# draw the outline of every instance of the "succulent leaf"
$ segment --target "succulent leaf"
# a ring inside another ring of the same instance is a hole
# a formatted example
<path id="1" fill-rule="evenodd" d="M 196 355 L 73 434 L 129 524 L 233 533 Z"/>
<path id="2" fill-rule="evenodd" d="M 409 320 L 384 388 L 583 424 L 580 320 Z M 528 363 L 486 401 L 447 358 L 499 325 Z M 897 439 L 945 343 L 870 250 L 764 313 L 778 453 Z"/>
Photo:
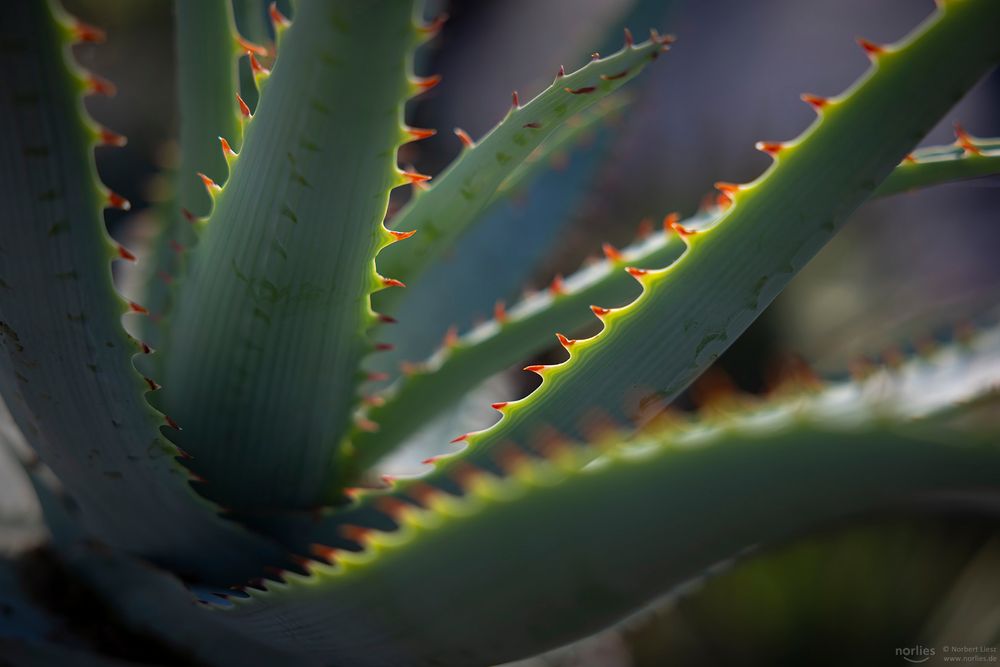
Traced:
<path id="1" fill-rule="evenodd" d="M 44 1 L 9 6 L 2 27 L 2 41 L 9 61 L 2 74 L 0 165 L 2 195 L 9 211 L 0 222 L 0 340 L 6 361 L 0 368 L 10 373 L 1 384 L 20 428 L 37 454 L 54 470 L 80 508 L 83 524 L 93 538 L 191 576 L 220 582 L 243 581 L 268 563 L 283 564 L 284 556 L 275 547 L 221 517 L 190 486 L 191 478 L 175 458 L 181 454 L 159 431 L 165 417 L 145 401 L 154 381 L 144 379 L 132 366 L 132 358 L 145 347 L 125 334 L 120 321 L 123 313 L 145 310 L 118 297 L 112 284 L 110 262 L 123 254 L 107 237 L 101 209 L 126 205 L 124 199 L 106 189 L 97 179 L 92 150 L 104 135 L 83 111 L 81 95 L 111 86 L 78 69 L 68 58 L 76 23 Z"/>
<path id="2" fill-rule="evenodd" d="M 459 494 L 413 485 L 409 496 L 378 506 L 392 526 L 360 528 L 334 513 L 312 535 L 330 542 L 354 541 L 353 549 L 313 547 L 313 555 L 331 564 L 313 563 L 308 576 L 293 575 L 233 603 L 234 620 L 278 644 L 357 665 L 452 665 L 491 664 L 544 650 L 606 626 L 649 600 L 755 545 L 768 545 L 825 522 L 886 507 L 923 507 L 960 502 L 969 488 L 1000 491 L 1000 447 L 996 441 L 969 443 L 966 433 L 951 430 L 936 417 L 993 389 L 1000 378 L 1000 329 L 996 329 L 856 382 L 802 390 L 761 403 L 722 409 L 694 422 L 664 422 L 635 437 L 610 436 L 589 452 L 557 440 L 549 442 L 544 461 L 527 457 L 514 445 L 498 452 L 499 475 L 473 465 L 454 473 Z M 342 618 L 365 631 L 332 636 L 321 630 Z"/>
<path id="3" fill-rule="evenodd" d="M 396 166 L 396 148 L 408 138 L 401 123 L 403 104 L 413 91 L 407 66 L 418 40 L 412 0 L 386 0 L 368 3 L 302 1 L 282 43 L 279 56 L 226 187 L 219 193 L 205 234 L 192 256 L 192 268 L 180 288 L 179 306 L 169 326 L 162 403 L 181 428 L 170 436 L 194 457 L 191 467 L 208 480 L 207 493 L 233 507 L 310 507 L 326 499 L 337 481 L 340 440 L 351 423 L 360 378 L 360 360 L 374 349 L 366 330 L 375 320 L 370 308 L 370 294 L 394 282 L 375 273 L 374 255 L 395 239 L 382 225 L 390 189 L 407 181 Z"/>

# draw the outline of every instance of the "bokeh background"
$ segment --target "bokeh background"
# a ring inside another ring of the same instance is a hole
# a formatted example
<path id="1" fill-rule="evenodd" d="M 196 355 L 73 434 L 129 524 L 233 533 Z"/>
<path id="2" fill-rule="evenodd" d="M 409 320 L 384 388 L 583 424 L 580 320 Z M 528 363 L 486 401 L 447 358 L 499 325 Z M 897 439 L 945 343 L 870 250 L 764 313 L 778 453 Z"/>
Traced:
<path id="1" fill-rule="evenodd" d="M 548 85 L 560 65 L 576 69 L 594 52 L 618 49 L 625 20 L 639 39 L 652 27 L 679 37 L 671 52 L 627 86 L 631 103 L 617 118 L 553 164 L 545 182 L 558 185 L 561 173 L 585 183 L 557 212 L 557 227 L 526 287 L 543 287 L 557 274 L 571 273 L 607 241 L 621 247 L 633 239 L 642 218 L 660 219 L 668 212 L 694 213 L 716 180 L 739 182 L 755 178 L 770 162 L 752 146 L 756 141 L 792 139 L 814 119 L 813 111 L 797 99 L 802 91 L 831 96 L 844 90 L 869 64 L 853 40 L 860 35 L 880 43 L 900 38 L 934 9 L 931 0 L 668 0 L 636 3 L 629 0 L 434 0 L 435 8 L 451 15 L 439 37 L 419 56 L 419 74 L 442 73 L 442 84 L 410 106 L 410 124 L 439 129 L 437 137 L 408 146 L 402 159 L 426 173 L 437 173 L 460 149 L 453 126 L 480 137 L 505 115 L 514 89 L 526 100 Z M 747 557 L 720 576 L 663 601 L 622 628 L 542 660 L 556 665 L 905 664 L 892 647 L 998 641 L 1000 630 L 1000 547 L 993 541 L 997 526 L 986 519 L 881 517 L 866 524 L 841 526 L 775 552 Z M 759 392 L 787 358 L 801 355 L 827 376 L 846 373 L 854 360 L 929 337 L 945 337 L 952 326 L 984 317 L 1000 303 L 1000 178 L 992 177 L 943 186 L 867 204 L 718 364 L 733 384 L 746 391 Z M 69 11 L 109 30 L 106 45 L 77 47 L 81 63 L 117 83 L 118 97 L 86 101 L 95 118 L 130 138 L 126 149 L 100 150 L 97 162 L 105 184 L 134 202 L 131 214 L 108 213 L 112 234 L 136 247 L 154 231 L 149 208 L 166 185 L 155 176 L 161 165 L 169 164 L 177 131 L 171 4 L 166 0 L 64 0 Z M 927 145 L 952 142 L 952 122 L 959 121 L 975 136 L 1000 136 L 1000 76 L 996 72 L 978 85 L 927 138 Z M 505 214 L 530 226 L 537 211 L 530 190 L 514 200 Z M 496 392 L 526 393 L 532 380 L 516 374 L 498 381 Z M 443 285 L 441 299 L 450 299 L 469 285 Z M 678 404 L 689 409 L 697 402 L 687 395 Z M 489 409 L 467 419 L 492 419 Z"/>

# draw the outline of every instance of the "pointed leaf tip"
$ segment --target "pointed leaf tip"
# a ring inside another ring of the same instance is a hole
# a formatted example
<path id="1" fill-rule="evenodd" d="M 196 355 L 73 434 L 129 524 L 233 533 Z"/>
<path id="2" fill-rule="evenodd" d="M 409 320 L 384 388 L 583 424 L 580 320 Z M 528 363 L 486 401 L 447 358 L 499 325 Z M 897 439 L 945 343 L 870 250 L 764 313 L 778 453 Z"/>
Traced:
<path id="1" fill-rule="evenodd" d="M 829 103 L 828 98 L 806 93 L 800 94 L 800 99 L 814 108 L 818 112 L 825 108 Z"/>
<path id="2" fill-rule="evenodd" d="M 238 93 L 236 95 L 236 99 L 238 103 L 241 114 L 245 118 L 251 118 L 251 113 L 249 107 Z"/>
<path id="3" fill-rule="evenodd" d="M 271 2 L 269 6 L 269 16 L 275 28 L 286 28 L 290 26 L 291 22 L 278 8 L 276 2 Z"/>
<path id="4" fill-rule="evenodd" d="M 602 250 L 608 261 L 615 263 L 622 261 L 623 257 L 619 250 L 609 243 L 602 243 Z"/>
<path id="5" fill-rule="evenodd" d="M 117 253 L 120 258 L 132 262 L 136 261 L 136 256 L 125 248 L 124 246 L 118 245 L 117 248 Z"/>
<path id="6" fill-rule="evenodd" d="M 564 348 L 568 348 L 575 344 L 577 340 L 570 339 L 561 333 L 556 333 L 555 335 L 560 343 Z"/>
<path id="7" fill-rule="evenodd" d="M 499 300 L 494 304 L 493 314 L 494 318 L 499 324 L 503 324 L 508 318 L 505 302 L 503 300 Z"/>
<path id="8" fill-rule="evenodd" d="M 632 34 L 627 26 L 624 30 L 624 41 L 626 46 L 631 47 L 634 45 L 634 39 Z"/>
<path id="9" fill-rule="evenodd" d="M 590 307 L 592 311 L 597 317 L 601 318 L 611 312 L 611 308 L 600 307 L 595 305 L 591 305 Z"/>
<path id="10" fill-rule="evenodd" d="M 770 142 L 758 141 L 755 145 L 756 150 L 763 152 L 773 157 L 777 155 L 784 147 L 781 142 Z"/>
<path id="11" fill-rule="evenodd" d="M 982 155 L 982 150 L 975 145 L 971 136 L 959 122 L 954 122 L 954 131 L 956 139 L 955 145 L 963 149 L 967 154 L 976 155 Z"/>
<path id="12" fill-rule="evenodd" d="M 109 191 L 106 199 L 108 207 L 125 211 L 131 210 L 131 202 L 116 192 Z"/>
<path id="13" fill-rule="evenodd" d="M 268 56 L 268 49 L 261 45 L 256 44 L 247 40 L 241 36 L 237 36 L 236 39 L 237 44 L 241 52 L 247 52 L 252 59 L 253 55 Z"/>
<path id="14" fill-rule="evenodd" d="M 79 43 L 102 43 L 106 41 L 106 33 L 104 30 L 76 19 L 71 30 L 74 40 Z"/>
<path id="15" fill-rule="evenodd" d="M 386 287 L 405 287 L 405 284 L 401 281 L 396 279 L 383 277 L 381 280 L 382 285 Z"/>
<path id="16" fill-rule="evenodd" d="M 387 230 L 390 235 L 397 241 L 401 241 L 409 238 L 416 234 L 416 230 L 405 231 Z"/>
<path id="17" fill-rule="evenodd" d="M 112 97 L 117 94 L 117 87 L 110 81 L 92 73 L 89 73 L 86 78 L 85 83 L 86 90 L 90 93 Z"/>
<path id="18" fill-rule="evenodd" d="M 99 131 L 99 140 L 101 145 L 105 146 L 122 147 L 127 144 L 127 138 L 123 135 L 114 132 L 106 128 L 101 128 Z"/>
<path id="19" fill-rule="evenodd" d="M 885 47 L 864 38 L 858 37 L 856 40 L 857 44 L 861 47 L 868 57 L 873 60 L 884 53 L 886 51 Z"/>
<path id="20" fill-rule="evenodd" d="M 458 137 L 465 148 L 472 148 L 474 144 L 473 140 L 467 132 L 460 128 L 457 127 L 453 129 L 454 134 Z"/>

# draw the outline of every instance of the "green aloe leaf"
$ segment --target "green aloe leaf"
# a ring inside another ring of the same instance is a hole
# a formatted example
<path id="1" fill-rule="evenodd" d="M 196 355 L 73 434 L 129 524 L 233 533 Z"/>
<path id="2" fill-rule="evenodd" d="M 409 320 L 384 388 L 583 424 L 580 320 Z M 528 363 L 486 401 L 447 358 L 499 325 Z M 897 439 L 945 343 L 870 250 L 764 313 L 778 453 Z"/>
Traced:
<path id="1" fill-rule="evenodd" d="M 25 437 L 42 459 L 55 471 L 80 508 L 83 524 L 93 538 L 193 577 L 222 582 L 239 581 L 256 574 L 264 564 L 285 562 L 280 550 L 216 515 L 216 510 L 193 491 L 189 474 L 176 460 L 180 452 L 159 432 L 165 417 L 146 403 L 145 395 L 155 384 L 134 370 L 131 359 L 144 348 L 122 330 L 121 314 L 144 309 L 119 297 L 112 284 L 110 261 L 124 253 L 108 240 L 101 209 L 128 204 L 97 181 L 92 150 L 97 143 L 117 143 L 113 134 L 96 126 L 83 112 L 82 94 L 112 90 L 110 84 L 77 68 L 69 59 L 70 42 L 93 32 L 42 2 L 11 4 L 0 29 L 8 66 L 3 68 L 0 104 L 0 190 L 8 212 L 0 221 L 0 337 L 5 377 L 0 384 Z"/>
<path id="2" fill-rule="evenodd" d="M 211 496 L 233 507 L 308 507 L 323 502 L 337 484 L 341 441 L 359 401 L 360 360 L 375 348 L 366 330 L 377 320 L 370 307 L 370 294 L 393 283 L 375 273 L 374 254 L 395 239 L 382 225 L 390 189 L 407 181 L 396 165 L 396 147 L 412 138 L 401 123 L 403 104 L 416 87 L 409 79 L 409 58 L 421 39 L 411 0 L 383 0 L 379 2 L 300 2 L 253 120 L 249 122 L 241 155 L 232 159 L 230 179 L 217 198 L 203 238 L 192 254 L 192 267 L 179 292 L 178 305 L 165 346 L 162 405 L 181 428 L 170 437 L 193 456 L 192 467 L 207 479 Z"/>

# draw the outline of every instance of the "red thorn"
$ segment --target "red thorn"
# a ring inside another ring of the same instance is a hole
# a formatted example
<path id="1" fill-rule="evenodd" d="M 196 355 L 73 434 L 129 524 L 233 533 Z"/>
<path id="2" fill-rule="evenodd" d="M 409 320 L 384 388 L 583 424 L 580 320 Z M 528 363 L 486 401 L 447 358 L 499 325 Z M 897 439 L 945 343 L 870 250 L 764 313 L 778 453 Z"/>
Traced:
<path id="1" fill-rule="evenodd" d="M 184 253 L 186 251 L 186 247 L 182 244 L 174 239 L 171 239 L 169 242 L 170 247 L 175 253 L 180 254 Z"/>
<path id="2" fill-rule="evenodd" d="M 463 129 L 456 127 L 453 131 L 456 136 L 460 139 L 464 147 L 469 148 L 473 147 L 474 143 L 470 136 Z"/>
<path id="3" fill-rule="evenodd" d="M 368 419 L 359 416 L 355 421 L 355 426 L 360 430 L 364 432 L 373 433 L 379 430 L 378 424 Z"/>
<path id="4" fill-rule="evenodd" d="M 147 343 L 140 341 L 140 349 L 143 354 L 150 354 L 152 351 L 152 349 Z"/>
<path id="5" fill-rule="evenodd" d="M 241 36 L 237 36 L 236 40 L 241 49 L 248 52 L 252 55 L 253 54 L 264 56 L 268 56 L 268 50 L 263 46 L 251 42 L 245 39 Z"/>
<path id="6" fill-rule="evenodd" d="M 758 141 L 755 145 L 756 149 L 773 157 L 777 155 L 782 150 L 784 146 L 781 142 L 770 142 Z"/>
<path id="7" fill-rule="evenodd" d="M 626 46 L 630 47 L 634 45 L 634 39 L 632 34 L 627 26 L 624 30 L 624 38 Z"/>
<path id="8" fill-rule="evenodd" d="M 421 464 L 426 465 L 433 465 L 442 457 L 438 456 L 434 456 L 425 459 L 421 461 Z"/>
<path id="9" fill-rule="evenodd" d="M 411 237 L 415 234 L 417 230 L 412 230 L 404 232 L 402 231 L 388 230 L 388 233 L 393 236 L 395 241 L 401 241 L 407 239 Z"/>
<path id="10" fill-rule="evenodd" d="M 493 314 L 494 318 L 498 323 L 503 324 L 507 320 L 508 316 L 506 311 L 505 302 L 502 300 L 498 300 L 494 306 Z"/>
<path id="11" fill-rule="evenodd" d="M 533 372 L 539 374 L 547 367 L 544 365 L 530 365 L 523 368 L 524 371 Z"/>
<path id="12" fill-rule="evenodd" d="M 136 260 L 136 256 L 121 245 L 117 245 L 117 250 L 119 257 L 125 260 L 134 262 Z"/>
<path id="13" fill-rule="evenodd" d="M 555 333 L 556 336 L 560 343 L 564 348 L 568 348 L 575 344 L 577 340 L 567 338 L 566 336 L 560 333 Z"/>
<path id="14" fill-rule="evenodd" d="M 440 74 L 436 74 L 429 77 L 423 78 L 417 78 L 412 80 L 414 85 L 419 88 L 421 92 L 425 92 L 433 88 L 439 84 L 442 78 Z"/>
<path id="15" fill-rule="evenodd" d="M 447 13 L 441 13 L 430 22 L 420 26 L 418 31 L 428 37 L 428 39 L 438 34 L 449 17 Z"/>
<path id="16" fill-rule="evenodd" d="M 254 75 L 266 75 L 270 74 L 270 70 L 262 66 L 256 58 L 253 51 L 248 51 L 247 53 L 251 69 Z"/>
<path id="17" fill-rule="evenodd" d="M 150 390 L 150 391 L 154 391 L 158 390 L 162 386 L 150 378 L 146 377 L 142 377 L 147 384 Z"/>
<path id="18" fill-rule="evenodd" d="M 144 307 L 134 302 L 130 301 L 128 303 L 129 310 L 136 313 L 148 315 L 149 311 Z"/>
<path id="19" fill-rule="evenodd" d="M 903 162 L 905 162 L 911 164 L 917 164 L 917 159 L 911 152 L 904 157 Z"/>
<path id="20" fill-rule="evenodd" d="M 405 284 L 403 282 L 396 279 L 382 277 L 381 281 L 384 287 L 405 287 Z"/>
<path id="21" fill-rule="evenodd" d="M 361 544 L 369 534 L 373 532 L 373 529 L 366 527 L 354 525 L 343 525 L 339 527 L 339 532 L 341 536 L 348 540 Z"/>
<path id="22" fill-rule="evenodd" d="M 714 184 L 714 187 L 721 192 L 730 196 L 735 194 L 741 190 L 742 186 L 737 184 L 726 182 L 719 181 Z"/>
<path id="23" fill-rule="evenodd" d="M 232 149 L 229 143 L 225 138 L 220 136 L 219 139 L 222 150 L 225 156 L 230 157 L 236 157 L 237 155 Z"/>
<path id="24" fill-rule="evenodd" d="M 210 192 L 210 193 L 220 191 L 222 187 L 215 183 L 213 179 L 203 173 L 199 172 L 197 174 L 202 181 L 205 186 Z"/>
<path id="25" fill-rule="evenodd" d="M 469 433 L 465 433 L 451 440 L 450 444 L 460 443 L 459 442 L 465 441 L 469 438 L 470 434 Z"/>
<path id="26" fill-rule="evenodd" d="M 366 381 L 373 382 L 380 382 L 385 381 L 389 379 L 389 375 L 384 372 L 371 372 L 366 375 Z"/>
<path id="27" fill-rule="evenodd" d="M 393 496 L 384 496 L 374 501 L 374 505 L 376 509 L 397 522 L 403 512 L 413 506 Z M 384 478 L 389 476 L 382 476 Z"/>
<path id="28" fill-rule="evenodd" d="M 309 553 L 313 556 L 329 565 L 333 563 L 338 550 L 335 548 L 319 544 L 311 544 L 309 547 Z"/>
<path id="29" fill-rule="evenodd" d="M 250 110 L 248 106 L 239 94 L 237 92 L 236 97 L 241 113 L 244 118 L 251 118 L 251 114 Z"/>
<path id="30" fill-rule="evenodd" d="M 583 94 L 587 94 L 591 93 L 596 90 L 596 86 L 586 86 L 581 88 L 573 89 L 566 87 L 563 89 L 567 92 L 576 95 Z"/>
<path id="31" fill-rule="evenodd" d="M 105 128 L 101 128 L 99 132 L 99 137 L 101 145 L 105 146 L 124 147 L 127 143 L 127 138 L 120 134 L 114 132 Z"/>
<path id="32" fill-rule="evenodd" d="M 591 55 L 591 62 L 596 61 L 600 59 L 600 53 L 595 51 Z"/>
<path id="33" fill-rule="evenodd" d="M 621 252 L 612 245 L 608 243 L 602 243 L 602 249 L 604 254 L 607 259 L 612 262 L 619 262 L 623 260 Z"/>
<path id="34" fill-rule="evenodd" d="M 512 92 L 512 106 L 515 110 L 520 108 L 520 104 L 518 92 L 516 90 Z"/>
<path id="35" fill-rule="evenodd" d="M 106 39 L 106 35 L 105 31 L 101 29 L 83 22 L 77 19 L 72 28 L 72 33 L 75 40 L 79 43 L 103 43 Z"/>
<path id="36" fill-rule="evenodd" d="M 491 404 L 491 406 L 494 410 L 501 411 L 509 404 L 506 400 L 502 402 L 496 402 Z"/>
<path id="37" fill-rule="evenodd" d="M 678 225 L 680 218 L 679 213 L 675 212 L 671 212 L 664 218 L 663 223 L 663 228 L 665 232 L 670 232 L 674 231 L 675 226 Z"/>
<path id="38" fill-rule="evenodd" d="M 664 229 L 671 231 L 683 238 L 695 235 L 697 232 L 682 226 L 679 221 L 679 215 L 676 213 L 671 213 L 664 219 Z"/>
<path id="39" fill-rule="evenodd" d="M 956 138 L 956 145 L 960 147 L 969 154 L 976 155 L 982 155 L 982 151 L 979 147 L 975 146 L 970 135 L 966 132 L 961 124 L 957 122 L 954 125 L 954 130 Z"/>
<path id="40" fill-rule="evenodd" d="M 115 85 L 109 81 L 91 73 L 87 75 L 86 83 L 86 87 L 89 92 L 93 94 L 98 94 L 112 97 L 116 95 L 117 90 Z"/>
<path id="41" fill-rule="evenodd" d="M 432 178 L 431 176 L 411 171 L 402 170 L 400 173 L 408 183 L 413 184 L 422 183 L 428 181 Z"/>
<path id="42" fill-rule="evenodd" d="M 452 325 L 446 332 L 443 341 L 443 346 L 449 348 L 454 347 L 458 344 L 459 340 L 458 334 L 456 326 Z"/>
<path id="43" fill-rule="evenodd" d="M 804 102 L 810 105 L 818 112 L 820 111 L 829 104 L 829 99 L 811 94 L 805 93 L 800 95 L 800 99 Z"/>
<path id="44" fill-rule="evenodd" d="M 565 293 L 565 289 L 563 277 L 561 275 L 557 274 L 553 279 L 549 287 L 549 290 L 552 295 L 557 296 Z"/>
<path id="45" fill-rule="evenodd" d="M 181 212 L 183 216 L 189 223 L 193 223 L 197 220 L 193 213 L 189 210 L 185 208 L 181 208 Z"/>
<path id="46" fill-rule="evenodd" d="M 390 351 L 394 349 L 394 345 L 390 343 L 376 343 L 374 349 L 377 351 Z"/>
<path id="47" fill-rule="evenodd" d="M 543 126 L 540 123 L 536 122 L 530 122 L 525 124 L 521 127 L 526 128 L 535 129 L 539 129 Z"/>
<path id="48" fill-rule="evenodd" d="M 638 278 L 647 274 L 648 272 L 647 270 L 634 267 L 626 267 L 627 272 L 634 277 Z"/>
<path id="49" fill-rule="evenodd" d="M 107 203 L 108 207 L 126 211 L 130 210 L 131 206 L 130 202 L 120 195 L 112 191 L 110 191 L 107 196 Z"/>
<path id="50" fill-rule="evenodd" d="M 652 219 L 647 217 L 642 219 L 639 224 L 636 234 L 639 239 L 647 238 L 653 231 L 653 223 Z"/>
<path id="51" fill-rule="evenodd" d="M 284 15 L 279 10 L 276 2 L 272 2 L 269 7 L 269 15 L 273 25 L 276 27 L 287 28 L 290 24 L 290 20 Z"/>
<path id="52" fill-rule="evenodd" d="M 412 139 L 414 141 L 426 139 L 437 134 L 437 129 L 430 129 L 410 127 L 406 127 L 405 131 Z"/>
<path id="53" fill-rule="evenodd" d="M 592 311 L 597 317 L 601 318 L 605 316 L 611 312 L 611 309 L 609 308 L 600 307 L 595 305 L 591 305 L 590 307 Z"/>
<path id="54" fill-rule="evenodd" d="M 397 323 L 396 319 L 388 315 L 382 314 L 377 314 L 377 317 L 380 322 L 388 324 L 392 324 Z"/>
<path id="55" fill-rule="evenodd" d="M 556 79 L 557 78 L 561 78 L 565 76 L 565 71 L 563 66 L 561 65 L 557 73 Z"/>
<path id="56" fill-rule="evenodd" d="M 175 420 L 170 417 L 170 416 L 165 414 L 164 419 L 165 423 L 171 428 L 178 431 L 182 430 Z"/>
<path id="57" fill-rule="evenodd" d="M 856 41 L 870 59 L 874 60 L 879 56 L 885 53 L 886 49 L 882 46 L 863 38 L 859 37 L 855 39 Z"/>
<path id="58" fill-rule="evenodd" d="M 367 395 L 362 397 L 362 402 L 366 405 L 372 407 L 380 407 L 385 404 L 385 400 L 382 396 L 376 395 Z"/>

